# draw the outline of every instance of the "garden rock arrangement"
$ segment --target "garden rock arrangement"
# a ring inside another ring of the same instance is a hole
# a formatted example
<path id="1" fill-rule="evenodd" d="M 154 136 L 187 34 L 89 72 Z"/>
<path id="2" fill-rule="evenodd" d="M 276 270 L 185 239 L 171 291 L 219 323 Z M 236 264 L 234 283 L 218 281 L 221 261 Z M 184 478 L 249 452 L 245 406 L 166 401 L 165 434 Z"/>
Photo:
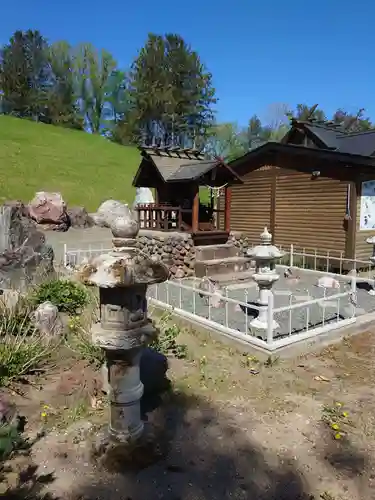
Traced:
<path id="1" fill-rule="evenodd" d="M 9 202 L 5 205 L 10 210 L 10 217 L 6 219 L 8 227 L 2 228 L 3 231 L 8 234 L 8 247 L 0 255 L 0 283 L 2 288 L 17 287 L 24 281 L 31 283 L 37 282 L 40 278 L 49 276 L 54 271 L 53 264 L 54 253 L 52 249 L 45 241 L 45 237 L 42 232 L 38 231 L 37 225 L 26 216 L 27 210 L 23 204 L 19 202 Z"/>
<path id="2" fill-rule="evenodd" d="M 170 268 L 171 278 L 181 279 L 185 277 L 190 277 L 194 275 L 195 259 L 195 249 L 190 234 L 180 233 L 166 233 L 155 231 L 142 231 L 141 229 L 137 238 L 137 247 L 156 261 L 161 261 Z"/>
<path id="3" fill-rule="evenodd" d="M 60 231 L 66 231 L 70 225 L 69 217 L 67 211 L 67 207 L 60 193 L 50 193 L 42 191 L 43 192 L 37 192 L 31 201 L 28 206 L 28 211 L 30 218 L 39 224 L 43 224 L 44 228 Z"/>
<path id="4" fill-rule="evenodd" d="M 101 204 L 97 211 L 93 216 L 93 220 L 96 225 L 100 227 L 105 227 L 110 228 L 115 219 L 119 217 L 131 217 L 131 212 L 127 204 L 125 204 L 116 200 L 107 200 Z"/>

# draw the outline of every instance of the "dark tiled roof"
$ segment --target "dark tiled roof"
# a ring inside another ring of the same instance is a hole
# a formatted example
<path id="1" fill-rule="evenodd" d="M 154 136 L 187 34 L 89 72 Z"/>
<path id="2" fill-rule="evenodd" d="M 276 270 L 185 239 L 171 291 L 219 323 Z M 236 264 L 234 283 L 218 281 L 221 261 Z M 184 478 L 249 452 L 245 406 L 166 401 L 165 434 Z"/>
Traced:
<path id="1" fill-rule="evenodd" d="M 365 156 L 375 156 L 375 130 L 370 130 L 370 131 L 353 134 L 344 135 L 338 138 L 338 151 L 354 154 L 359 154 Z"/>
<path id="2" fill-rule="evenodd" d="M 317 137 L 318 140 L 325 145 L 325 147 L 336 151 L 355 155 L 370 156 L 375 156 L 375 130 L 353 133 L 348 133 L 338 128 L 323 124 L 311 122 L 301 122 L 295 121 L 293 125 L 299 129 L 304 128 Z"/>
<path id="3" fill-rule="evenodd" d="M 186 164 L 180 166 L 178 170 L 173 173 L 168 179 L 168 181 L 175 181 L 180 180 L 195 179 L 203 175 L 217 165 L 216 161 L 207 160 L 209 161 L 201 161 L 198 163 L 192 163 L 188 165 Z"/>
<path id="4" fill-rule="evenodd" d="M 158 170 L 165 181 L 176 180 L 187 180 L 196 178 L 203 174 L 208 170 L 216 165 L 216 161 L 209 161 L 205 160 L 203 155 L 198 152 L 192 152 L 188 150 L 169 150 L 145 148 L 142 151 L 142 156 L 153 161 Z"/>

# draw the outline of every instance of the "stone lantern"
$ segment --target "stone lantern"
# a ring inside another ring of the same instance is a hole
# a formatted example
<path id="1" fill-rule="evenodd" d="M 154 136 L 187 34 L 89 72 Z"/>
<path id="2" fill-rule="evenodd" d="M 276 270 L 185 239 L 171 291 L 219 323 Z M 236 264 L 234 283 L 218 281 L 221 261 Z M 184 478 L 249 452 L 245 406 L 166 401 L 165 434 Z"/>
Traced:
<path id="1" fill-rule="evenodd" d="M 108 374 L 108 382 L 110 406 L 109 441 L 122 444 L 136 441 L 142 434 L 144 425 L 140 414 L 140 402 L 143 392 L 143 385 L 140 380 L 140 360 L 143 347 L 156 335 L 156 330 L 147 316 L 147 307 L 146 292 L 149 285 L 166 281 L 170 271 L 161 263 L 152 261 L 148 256 L 136 248 L 136 236 L 139 230 L 139 225 L 132 217 L 129 210 L 129 214 L 117 218 L 112 222 L 111 229 L 113 236 L 113 251 L 93 258 L 79 270 L 79 278 L 84 284 L 99 286 L 100 322 L 94 325 L 92 331 L 93 342 L 105 351 Z"/>
<path id="2" fill-rule="evenodd" d="M 259 290 L 259 295 L 258 304 L 260 308 L 259 315 L 250 322 L 251 327 L 262 330 L 269 330 L 268 317 L 267 313 L 269 298 L 273 284 L 279 279 L 279 275 L 275 272 L 275 261 L 281 258 L 285 254 L 272 244 L 272 236 L 268 231 L 266 226 L 264 230 L 260 236 L 261 244 L 248 251 L 247 254 L 251 259 L 255 261 L 256 269 L 252 277 L 258 286 Z M 278 323 L 273 319 L 271 327 L 272 330 L 279 328 Z"/>

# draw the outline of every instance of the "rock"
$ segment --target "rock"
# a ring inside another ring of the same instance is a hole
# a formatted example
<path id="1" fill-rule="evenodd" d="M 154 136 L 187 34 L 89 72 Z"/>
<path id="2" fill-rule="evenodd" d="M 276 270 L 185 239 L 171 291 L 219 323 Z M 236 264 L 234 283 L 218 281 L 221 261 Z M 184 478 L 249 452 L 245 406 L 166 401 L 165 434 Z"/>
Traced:
<path id="1" fill-rule="evenodd" d="M 44 234 L 37 230 L 37 224 L 25 216 L 24 206 L 15 204 L 8 207 L 7 216 L 1 221 L 3 232 L 8 233 L 9 237 L 5 249 L 0 250 L 0 283 L 3 288 L 14 288 L 18 289 L 24 282 L 29 282 L 34 283 L 38 282 L 40 277 L 44 278 L 53 273 L 53 260 L 54 256 L 52 248 L 46 244 Z"/>
<path id="2" fill-rule="evenodd" d="M 63 326 L 61 320 L 58 314 L 58 308 L 48 300 L 38 306 L 33 315 L 34 323 L 36 327 L 43 334 L 47 336 L 53 336 L 62 334 Z"/>
<path id="3" fill-rule="evenodd" d="M 91 227 L 95 224 L 93 220 L 84 207 L 72 207 L 68 209 L 67 213 L 69 218 L 70 224 L 73 227 L 82 228 L 86 228 Z"/>
<path id="4" fill-rule="evenodd" d="M 175 277 L 176 279 L 180 279 L 184 278 L 185 274 L 184 270 L 182 270 L 184 269 L 180 267 L 176 270 Z"/>
<path id="5" fill-rule="evenodd" d="M 330 276 L 324 276 L 320 278 L 319 278 L 316 286 L 323 288 L 329 288 L 338 289 L 340 288 L 340 284 L 337 280 Z"/>
<path id="6" fill-rule="evenodd" d="M 205 304 L 211 307 L 215 308 L 219 308 L 221 304 L 222 299 L 222 295 L 220 289 L 213 281 L 206 277 L 202 279 L 199 285 L 199 289 L 206 292 L 212 293 L 213 295 L 198 294 L 203 300 Z"/>
<path id="7" fill-rule="evenodd" d="M 101 204 L 97 211 L 93 216 L 94 223 L 101 227 L 105 227 L 110 228 L 113 222 L 116 218 L 125 216 L 128 218 L 132 218 L 132 215 L 128 205 L 115 200 L 107 200 Z"/>
<path id="8" fill-rule="evenodd" d="M 42 191 L 44 192 L 37 192 L 35 196 L 28 206 L 29 216 L 39 224 L 46 224 L 56 226 L 61 226 L 61 230 L 67 230 L 69 226 L 69 220 L 66 205 L 60 193 L 51 193 Z"/>

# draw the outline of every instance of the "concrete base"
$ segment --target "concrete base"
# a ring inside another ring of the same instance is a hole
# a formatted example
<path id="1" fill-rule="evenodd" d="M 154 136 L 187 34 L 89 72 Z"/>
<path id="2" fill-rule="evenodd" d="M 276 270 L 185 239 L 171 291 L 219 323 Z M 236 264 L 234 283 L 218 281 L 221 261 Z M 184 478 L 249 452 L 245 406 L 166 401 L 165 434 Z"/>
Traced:
<path id="1" fill-rule="evenodd" d="M 250 327 L 255 328 L 261 330 L 267 331 L 268 329 L 268 322 L 263 321 L 258 318 L 260 317 L 257 317 L 250 322 Z M 279 328 L 280 327 L 278 323 L 274 320 L 273 319 L 272 326 L 272 330 L 275 330 Z"/>

